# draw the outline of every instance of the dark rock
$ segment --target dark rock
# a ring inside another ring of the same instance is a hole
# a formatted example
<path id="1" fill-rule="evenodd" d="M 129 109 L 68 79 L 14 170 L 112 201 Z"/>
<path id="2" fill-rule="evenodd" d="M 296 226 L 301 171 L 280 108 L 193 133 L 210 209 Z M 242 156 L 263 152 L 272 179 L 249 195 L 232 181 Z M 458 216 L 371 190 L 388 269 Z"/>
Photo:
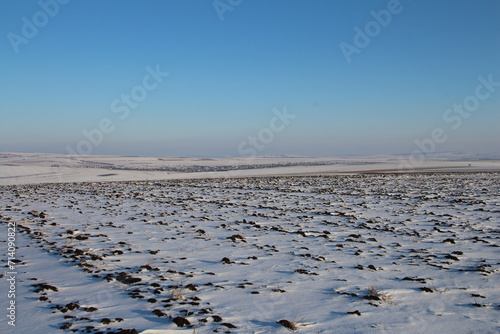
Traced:
<path id="1" fill-rule="evenodd" d="M 190 323 L 186 318 L 179 316 L 176 317 L 171 320 L 179 327 L 189 326 L 190 324 Z"/>
<path id="2" fill-rule="evenodd" d="M 347 312 L 347 314 L 356 314 L 357 316 L 361 316 L 361 313 L 357 310 L 353 311 Z"/>

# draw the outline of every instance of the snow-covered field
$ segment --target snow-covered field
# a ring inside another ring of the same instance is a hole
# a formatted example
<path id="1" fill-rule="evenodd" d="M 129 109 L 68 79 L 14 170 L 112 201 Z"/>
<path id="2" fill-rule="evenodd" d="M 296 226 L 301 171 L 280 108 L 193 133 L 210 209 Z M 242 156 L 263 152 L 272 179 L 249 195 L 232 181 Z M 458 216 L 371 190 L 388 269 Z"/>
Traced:
<path id="1" fill-rule="evenodd" d="M 496 333 L 500 330 L 499 224 L 500 220 L 500 173 L 418 173 L 414 174 L 381 174 L 198 179 L 117 182 L 61 183 L 1 186 L 0 213 L 2 276 L 0 280 L 0 333 L 6 333 L 225 333 L 286 333 L 292 330 L 303 333 Z M 8 325 L 9 303 L 14 299 L 6 296 L 15 288 L 15 327 Z M 8 234 L 15 229 L 15 260 L 9 263 Z M 16 272 L 16 285 L 9 283 L 9 272 Z"/>
<path id="2" fill-rule="evenodd" d="M 439 154 L 429 155 L 425 158 L 412 160 L 408 157 L 402 156 L 331 157 L 316 158 L 304 157 L 270 157 L 266 156 L 227 158 L 146 157 L 79 155 L 50 154 L 40 153 L 5 153 L 0 153 L 0 185 L 70 182 L 151 180 L 244 177 L 282 175 L 317 175 L 376 172 L 448 172 L 473 172 L 500 171 L 500 157 L 496 156 L 461 154 Z"/>

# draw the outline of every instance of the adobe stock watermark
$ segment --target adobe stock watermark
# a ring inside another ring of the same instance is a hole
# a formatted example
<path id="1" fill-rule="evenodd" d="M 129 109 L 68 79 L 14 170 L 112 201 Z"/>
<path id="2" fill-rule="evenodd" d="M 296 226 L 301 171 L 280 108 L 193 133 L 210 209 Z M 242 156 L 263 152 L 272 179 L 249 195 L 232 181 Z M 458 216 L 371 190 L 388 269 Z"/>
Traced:
<path id="1" fill-rule="evenodd" d="M 261 128 L 256 136 L 251 135 L 245 140 L 238 145 L 238 153 L 241 155 L 250 155 L 251 158 L 256 158 L 258 151 L 264 150 L 274 139 L 276 134 L 281 132 L 290 124 L 291 120 L 295 119 L 297 115 L 288 113 L 286 106 L 281 111 L 276 108 L 273 109 L 274 116 L 270 119 L 268 127 Z"/>
<path id="2" fill-rule="evenodd" d="M 8 237 L 7 264 L 8 271 L 5 273 L 6 279 L 8 283 L 8 293 L 7 291 L 8 304 L 7 311 L 8 325 L 15 327 L 16 325 L 16 290 L 17 274 L 15 262 L 16 258 L 16 223 L 8 221 L 8 230 L 7 235 Z"/>
<path id="3" fill-rule="evenodd" d="M 473 113 L 479 109 L 481 102 L 490 98 L 500 85 L 500 81 L 494 81 L 491 73 L 486 78 L 480 75 L 477 79 L 479 83 L 475 88 L 474 93 L 464 98 L 461 103 L 456 103 L 450 108 L 446 109 L 442 115 L 443 121 L 454 131 L 458 130 L 462 125 L 464 120 L 469 118 Z M 415 139 L 414 142 L 418 149 L 412 151 L 407 160 L 400 163 L 399 169 L 401 170 L 414 168 L 416 164 L 422 163 L 426 160 L 426 156 L 436 152 L 437 145 L 446 142 L 448 138 L 447 130 L 440 127 L 435 127 L 430 133 L 429 137 L 422 139 Z"/>
<path id="4" fill-rule="evenodd" d="M 231 12 L 244 1 L 242 0 L 213 0 L 212 4 L 221 22 L 224 21 L 224 16 L 226 12 Z"/>
<path id="5" fill-rule="evenodd" d="M 128 118 L 131 110 L 138 108 L 140 102 L 144 101 L 147 97 L 148 93 L 159 87 L 159 86 L 170 73 L 160 71 L 159 63 L 154 70 L 149 65 L 145 68 L 147 73 L 143 78 L 141 84 L 135 86 L 126 94 L 121 94 L 120 98 L 113 100 L 110 106 L 111 112 L 115 114 L 122 121 Z M 85 139 L 81 139 L 74 148 L 69 145 L 66 146 L 67 153 L 73 155 L 88 155 L 92 154 L 93 150 L 103 142 L 105 135 L 111 134 L 116 128 L 115 123 L 111 118 L 105 117 L 100 120 L 97 127 L 90 130 L 84 129 L 81 132 Z"/>
<path id="6" fill-rule="evenodd" d="M 38 4 L 41 9 L 33 14 L 30 19 L 25 16 L 21 17 L 22 25 L 20 33 L 8 32 L 7 37 L 15 53 L 18 54 L 20 45 L 24 44 L 28 44 L 30 40 L 37 36 L 39 30 L 47 25 L 51 18 L 54 18 L 58 13 L 61 5 L 66 5 L 71 0 L 39 0 Z"/>
<path id="7" fill-rule="evenodd" d="M 285 105 L 282 110 L 275 108 L 272 111 L 273 115 L 269 121 L 268 126 L 262 128 L 254 135 L 249 135 L 246 140 L 241 141 L 237 147 L 237 151 L 239 155 L 245 158 L 245 164 L 249 164 L 257 158 L 258 152 L 263 151 L 267 146 L 273 142 L 277 134 L 285 130 L 286 128 L 297 115 L 289 113 Z M 236 164 L 234 165 L 235 169 L 217 172 L 216 177 L 219 178 L 230 178 L 239 176 L 246 170 L 242 169 L 238 169 L 238 164 L 242 162 L 240 159 L 236 159 Z"/>
<path id="8" fill-rule="evenodd" d="M 362 29 L 356 25 L 353 29 L 355 33 L 352 44 L 340 42 L 339 47 L 348 64 L 352 62 L 352 57 L 354 54 L 358 54 L 371 43 L 371 41 L 381 33 L 382 29 L 387 27 L 391 23 L 394 16 L 400 14 L 403 10 L 403 6 L 401 5 L 399 0 L 389 0 L 387 4 L 387 9 L 383 9 L 379 11 L 371 10 L 370 13 L 373 18 L 374 19 L 367 22 Z"/>

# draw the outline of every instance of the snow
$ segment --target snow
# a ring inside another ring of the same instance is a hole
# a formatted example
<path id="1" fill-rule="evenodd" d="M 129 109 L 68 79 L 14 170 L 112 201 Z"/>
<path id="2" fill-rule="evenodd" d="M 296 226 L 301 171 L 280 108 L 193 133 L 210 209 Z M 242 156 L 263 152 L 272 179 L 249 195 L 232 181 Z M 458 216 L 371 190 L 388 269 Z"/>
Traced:
<path id="1" fill-rule="evenodd" d="M 0 226 L 3 230 L 0 251 L 7 254 L 7 224 L 16 222 L 16 257 L 23 262 L 14 264 L 18 273 L 16 291 L 17 315 L 16 327 L 9 326 L 5 314 L 0 319 L 1 333 L 68 333 L 73 329 L 83 333 L 114 333 L 121 329 L 134 329 L 143 334 L 186 333 L 287 333 L 291 331 L 277 322 L 284 319 L 295 323 L 298 333 L 499 333 L 500 292 L 499 267 L 500 174 L 491 172 L 459 173 L 371 174 L 346 175 L 216 178 L 200 178 L 208 173 L 177 173 L 199 178 L 148 181 L 24 184 L 0 186 Z M 0 308 L 6 313 L 8 284 L 5 274 L 0 280 Z M 245 174 L 261 175 L 277 169 L 304 169 L 295 166 L 245 170 Z M 350 170 L 390 164 L 379 161 L 370 165 L 332 165 L 336 169 Z M 178 327 L 173 320 L 177 317 L 188 319 L 190 327 Z M 45 283 L 57 289 L 35 292 L 38 283 Z M 8 265 L 5 254 L 0 263 Z M 325 166 L 307 166 L 311 170 Z M 449 166 L 450 162 L 433 162 Z M 98 309 L 89 313 L 89 306 Z"/>
<path id="2" fill-rule="evenodd" d="M 117 181 L 208 178 L 247 177 L 279 175 L 320 175 L 354 173 L 381 172 L 423 171 L 430 172 L 436 171 L 443 172 L 473 172 L 500 171 L 500 160 L 496 157 L 480 156 L 476 160 L 476 156 L 453 154 L 430 155 L 423 161 L 410 164 L 407 157 L 399 156 L 335 157 L 309 158 L 303 157 L 260 157 L 223 158 L 139 157 L 47 154 L 37 153 L 6 153 L 0 153 L 0 185 L 30 184 L 70 182 Z"/>

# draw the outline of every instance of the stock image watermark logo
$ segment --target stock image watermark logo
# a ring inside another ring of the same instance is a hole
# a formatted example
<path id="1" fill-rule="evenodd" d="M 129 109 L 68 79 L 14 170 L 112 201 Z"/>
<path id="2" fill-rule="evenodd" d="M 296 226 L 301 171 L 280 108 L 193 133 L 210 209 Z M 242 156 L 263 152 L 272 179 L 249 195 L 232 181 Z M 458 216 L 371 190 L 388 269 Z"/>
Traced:
<path id="1" fill-rule="evenodd" d="M 149 65 L 145 68 L 147 73 L 143 78 L 141 84 L 133 87 L 129 93 L 124 93 L 118 98 L 112 101 L 110 108 L 112 113 L 117 114 L 118 119 L 122 121 L 128 118 L 131 110 L 138 108 L 139 104 L 147 98 L 148 93 L 159 87 L 159 86 L 169 74 L 168 72 L 161 72 L 159 63 L 153 70 Z M 81 132 L 85 139 L 80 140 L 74 148 L 68 144 L 66 147 L 66 153 L 73 155 L 88 155 L 92 154 L 93 150 L 103 142 L 105 135 L 109 135 L 116 129 L 115 122 L 110 118 L 105 117 L 98 122 L 98 126 L 90 130 L 84 129 Z"/>
<path id="2" fill-rule="evenodd" d="M 273 111 L 274 117 L 270 118 L 269 125 L 270 126 L 260 129 L 256 136 L 252 135 L 248 136 L 247 140 L 242 141 L 238 146 L 238 153 L 241 155 L 250 155 L 251 158 L 256 158 L 258 151 L 264 150 L 274 139 L 276 134 L 281 132 L 290 124 L 291 120 L 295 119 L 297 115 L 288 113 L 286 106 L 281 111 L 274 107 Z"/>
<path id="3" fill-rule="evenodd" d="M 231 12 L 244 1 L 242 0 L 214 0 L 212 4 L 220 20 L 220 21 L 224 21 L 224 16 L 226 12 Z"/>
<path id="4" fill-rule="evenodd" d="M 16 326 L 16 289 L 17 275 L 15 262 L 16 258 L 16 223 L 9 220 L 7 230 L 8 243 L 7 258 L 7 267 L 8 271 L 5 273 L 6 279 L 8 283 L 8 289 L 7 293 L 8 303 L 7 311 L 8 325 L 12 326 Z"/>
<path id="5" fill-rule="evenodd" d="M 373 19 L 367 22 L 362 29 L 358 26 L 353 27 L 355 34 L 353 38 L 352 44 L 345 42 L 340 42 L 339 47 L 348 64 L 352 62 L 352 57 L 354 54 L 358 54 L 371 43 L 371 41 L 381 33 L 382 29 L 387 27 L 392 21 L 393 17 L 399 14 L 403 11 L 403 6 L 401 5 L 399 0 L 390 0 L 387 4 L 387 8 L 377 11 L 373 10 L 369 11 Z"/>
<path id="6" fill-rule="evenodd" d="M 451 130 L 456 131 L 462 126 L 464 119 L 468 119 L 473 113 L 479 109 L 481 101 L 485 101 L 490 98 L 500 85 L 500 81 L 494 81 L 492 73 L 486 77 L 480 76 L 476 79 L 480 82 L 475 88 L 474 93 L 465 97 L 461 103 L 454 103 L 452 107 L 445 110 L 442 116 L 443 121 L 450 126 Z M 442 144 L 448 140 L 448 135 L 446 130 L 441 127 L 437 127 L 433 129 L 428 137 L 423 139 L 415 139 L 414 142 L 418 149 L 413 150 L 406 161 L 401 163 L 399 169 L 411 169 L 417 164 L 426 161 L 426 156 L 436 152 L 438 144 Z"/>
<path id="7" fill-rule="evenodd" d="M 250 135 L 237 146 L 237 150 L 238 154 L 245 157 L 245 163 L 250 163 L 256 159 L 259 151 L 263 151 L 267 146 L 273 142 L 277 133 L 282 133 L 286 128 L 297 115 L 289 113 L 285 105 L 282 110 L 275 108 L 272 110 L 273 116 L 269 121 L 268 126 L 260 129 L 256 135 Z M 233 170 L 228 170 L 220 172 L 215 176 L 218 178 L 229 178 L 238 176 L 242 174 L 244 170 L 238 168 L 238 164 L 242 161 L 237 159 Z M 217 188 L 220 190 L 223 188 Z"/>
<path id="8" fill-rule="evenodd" d="M 7 37 L 15 53 L 18 54 L 20 45 L 29 43 L 29 41 L 36 37 L 39 31 L 49 23 L 50 19 L 55 17 L 59 12 L 61 5 L 66 5 L 71 0 L 41 0 L 37 2 L 41 9 L 33 14 L 30 19 L 24 15 L 21 19 L 22 23 L 20 33 L 8 32 Z"/>

